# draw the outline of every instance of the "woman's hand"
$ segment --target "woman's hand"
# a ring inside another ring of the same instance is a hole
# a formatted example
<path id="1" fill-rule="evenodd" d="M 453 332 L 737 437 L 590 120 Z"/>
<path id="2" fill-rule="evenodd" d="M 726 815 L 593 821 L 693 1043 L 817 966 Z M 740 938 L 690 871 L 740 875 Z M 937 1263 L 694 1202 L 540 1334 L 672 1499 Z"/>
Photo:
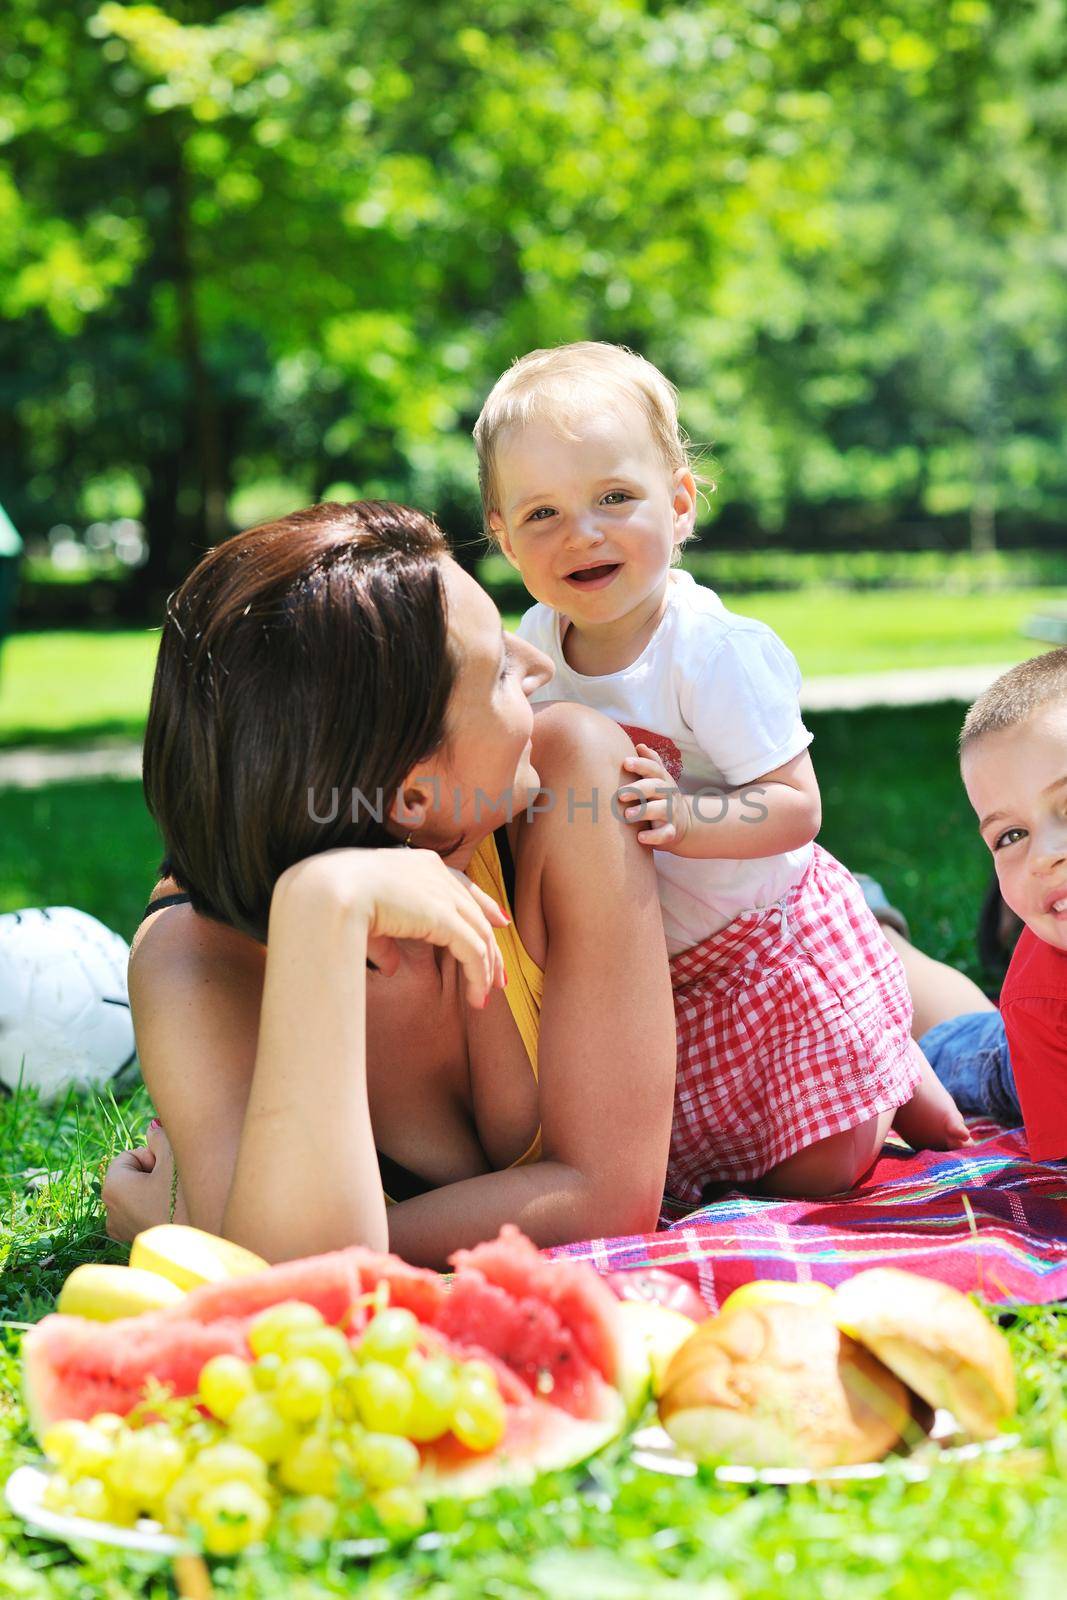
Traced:
<path id="1" fill-rule="evenodd" d="M 328 851 L 294 865 L 279 879 L 272 904 L 272 920 L 296 892 L 327 897 L 366 920 L 368 957 L 383 975 L 390 976 L 400 968 L 400 941 L 426 942 L 448 949 L 464 971 L 470 1005 L 483 1008 L 492 990 L 506 983 L 503 961 L 492 929 L 509 925 L 506 914 L 461 872 L 450 868 L 431 850 L 367 849 L 350 848 Z"/>
<path id="2" fill-rule="evenodd" d="M 175 1156 L 160 1123 L 154 1121 L 148 1131 L 146 1146 L 121 1152 L 111 1161 L 104 1178 L 101 1195 L 106 1214 L 106 1230 L 109 1237 L 120 1242 L 130 1242 L 143 1229 L 172 1220 L 183 1223 L 188 1220 L 183 1198 L 178 1194 L 173 1219 L 170 1215 Z"/>

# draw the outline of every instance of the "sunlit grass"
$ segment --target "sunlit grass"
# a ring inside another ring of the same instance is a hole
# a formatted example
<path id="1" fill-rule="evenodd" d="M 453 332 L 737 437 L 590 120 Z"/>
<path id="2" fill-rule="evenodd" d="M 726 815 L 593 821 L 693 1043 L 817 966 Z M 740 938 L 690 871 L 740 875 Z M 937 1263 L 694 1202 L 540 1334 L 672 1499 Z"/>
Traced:
<path id="1" fill-rule="evenodd" d="M 146 716 L 159 633 L 146 630 L 106 631 L 64 631 L 18 634 L 8 639 L 0 652 L 0 745 L 47 742 L 57 739 L 140 736 Z"/>

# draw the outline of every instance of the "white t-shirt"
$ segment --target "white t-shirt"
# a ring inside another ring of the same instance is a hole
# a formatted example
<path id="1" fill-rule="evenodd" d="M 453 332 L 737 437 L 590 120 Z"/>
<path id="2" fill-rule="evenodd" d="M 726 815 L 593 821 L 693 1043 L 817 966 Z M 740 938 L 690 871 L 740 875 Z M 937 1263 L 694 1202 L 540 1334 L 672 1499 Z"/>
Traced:
<path id="1" fill-rule="evenodd" d="M 552 659 L 556 676 L 533 695 L 535 702 L 572 701 L 593 707 L 627 728 L 635 740 L 655 747 L 684 794 L 710 788 L 738 789 L 799 755 L 812 741 L 799 709 L 800 674 L 795 658 L 767 625 L 729 612 L 714 592 L 697 584 L 689 573 L 671 570 L 665 614 L 639 659 L 620 671 L 600 676 L 578 674 L 563 658 L 559 615 L 541 603 L 534 605 L 522 619 L 517 632 Z M 721 930 L 741 913 L 778 902 L 802 877 L 813 854 L 811 845 L 770 857 L 741 860 L 683 858 L 654 850 L 665 931 L 671 956 Z M 718 801 L 711 795 L 701 802 L 703 816 L 717 816 Z"/>

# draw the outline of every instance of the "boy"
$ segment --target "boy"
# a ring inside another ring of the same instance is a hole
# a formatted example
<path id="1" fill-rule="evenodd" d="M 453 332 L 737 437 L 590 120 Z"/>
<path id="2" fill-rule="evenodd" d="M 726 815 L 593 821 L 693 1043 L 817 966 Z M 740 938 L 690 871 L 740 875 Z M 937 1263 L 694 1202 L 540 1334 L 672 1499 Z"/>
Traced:
<path id="1" fill-rule="evenodd" d="M 999 1010 L 945 1020 L 923 1040 L 939 1075 L 965 1111 L 1005 1113 L 1011 1106 L 1012 1079 L 1034 1161 L 1067 1158 L 1067 647 L 1024 662 L 999 678 L 969 709 L 960 737 L 962 777 L 984 840 L 992 853 L 1003 899 L 1025 924 L 1003 985 Z"/>

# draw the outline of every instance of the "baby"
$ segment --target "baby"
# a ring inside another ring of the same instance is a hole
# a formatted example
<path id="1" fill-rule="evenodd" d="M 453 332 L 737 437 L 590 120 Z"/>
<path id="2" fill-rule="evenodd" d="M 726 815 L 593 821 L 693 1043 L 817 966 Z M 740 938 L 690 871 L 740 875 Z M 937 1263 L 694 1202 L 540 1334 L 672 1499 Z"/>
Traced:
<path id="1" fill-rule="evenodd" d="M 798 700 L 799 674 L 794 658 L 767 626 L 734 614 L 673 563 L 696 521 L 697 491 L 671 383 L 648 361 L 616 346 L 584 343 L 527 354 L 496 383 L 475 428 L 486 527 L 538 602 L 523 618 L 519 632 L 554 660 L 556 676 L 534 699 L 578 701 L 602 711 L 625 727 L 637 749 L 616 802 L 655 857 L 674 988 L 679 1054 L 668 1193 L 686 1203 L 698 1202 L 709 1185 L 758 1182 L 770 1193 L 831 1193 L 851 1186 L 875 1160 L 891 1121 L 912 1144 L 948 1148 L 968 1142 L 967 1127 L 910 1036 L 911 1006 L 903 970 L 849 873 L 814 842 L 822 814 Z"/>
<path id="2" fill-rule="evenodd" d="M 957 1015 L 935 1025 L 923 1038 L 935 1068 L 966 1109 L 1011 1124 L 1023 1119 L 1031 1157 L 1037 1161 L 1067 1158 L 1067 649 L 1057 649 L 1018 665 L 998 679 L 969 709 L 960 738 L 962 776 L 984 840 L 992 854 L 1003 900 L 1025 924 L 1002 987 L 999 1007 Z"/>

